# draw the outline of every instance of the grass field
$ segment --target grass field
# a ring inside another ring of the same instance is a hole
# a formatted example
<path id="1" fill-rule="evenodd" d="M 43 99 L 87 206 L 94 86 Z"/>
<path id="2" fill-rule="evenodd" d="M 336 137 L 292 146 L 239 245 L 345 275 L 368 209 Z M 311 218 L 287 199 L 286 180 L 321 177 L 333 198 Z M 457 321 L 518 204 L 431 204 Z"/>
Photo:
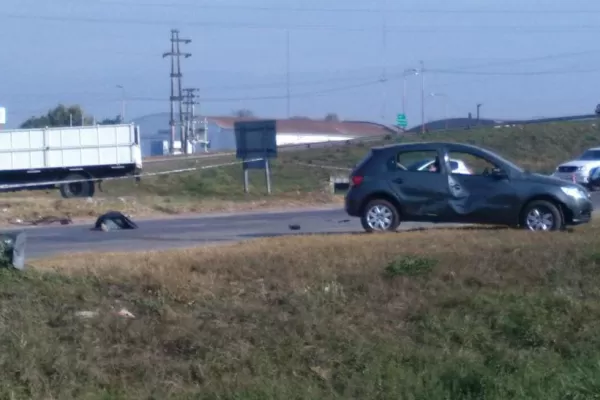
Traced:
<path id="1" fill-rule="evenodd" d="M 454 229 L 380 235 L 304 236 L 250 241 L 239 244 L 160 253 L 79 255 L 40 261 L 24 273 L 0 269 L 0 398 L 79 399 L 348 399 L 595 399 L 600 392 L 600 225 L 595 224 L 567 233 L 533 233 L 501 229 Z M 132 312 L 135 319 L 113 315 L 123 307 Z M 89 318 L 77 317 L 80 311 L 99 312 Z"/>
<path id="2" fill-rule="evenodd" d="M 57 191 L 45 193 L 23 192 L 0 197 L 0 210 L 6 209 L 0 215 L 0 221 L 15 218 L 30 218 L 35 213 L 41 214 L 70 212 L 74 217 L 97 215 L 98 210 L 116 208 L 138 215 L 166 214 L 279 206 L 289 204 L 315 205 L 340 201 L 329 193 L 328 183 L 330 175 L 347 175 L 347 172 L 315 167 L 321 165 L 350 168 L 367 153 L 371 146 L 393 143 L 399 140 L 389 138 L 378 142 L 284 152 L 273 163 L 273 196 L 266 196 L 264 173 L 256 170 L 251 173 L 251 189 L 249 194 L 243 194 L 242 170 L 240 165 L 207 169 L 192 172 L 144 178 L 142 183 L 136 187 L 131 180 L 108 182 L 104 185 L 105 193 L 98 193 L 97 200 L 90 202 L 83 200 L 66 201 L 60 200 Z M 590 147 L 600 145 L 600 127 L 594 122 L 573 122 L 533 125 L 502 129 L 486 128 L 405 137 L 404 141 L 429 140 L 453 141 L 481 145 L 497 152 L 529 169 L 540 172 L 551 172 L 558 163 L 569 159 Z M 235 161 L 232 155 L 198 160 L 180 160 L 161 163 L 146 163 L 146 172 L 157 172 L 185 168 L 201 168 L 211 165 Z"/>

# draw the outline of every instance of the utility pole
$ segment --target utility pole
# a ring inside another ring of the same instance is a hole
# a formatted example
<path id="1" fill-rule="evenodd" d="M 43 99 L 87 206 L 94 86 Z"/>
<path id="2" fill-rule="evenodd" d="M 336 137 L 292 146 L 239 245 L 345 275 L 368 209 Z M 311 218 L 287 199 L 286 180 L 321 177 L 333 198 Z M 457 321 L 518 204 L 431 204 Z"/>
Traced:
<path id="1" fill-rule="evenodd" d="M 163 53 L 163 58 L 170 56 L 171 58 L 171 74 L 170 72 L 171 82 L 170 109 L 170 126 L 171 130 L 170 145 L 170 153 L 174 155 L 175 129 L 176 124 L 175 117 L 175 104 L 177 101 L 179 114 L 180 135 L 182 146 L 182 150 L 187 152 L 187 146 L 185 145 L 184 138 L 183 114 L 182 105 L 183 99 L 181 81 L 182 77 L 181 68 L 181 55 L 185 58 L 191 57 L 191 53 L 182 53 L 180 50 L 180 43 L 188 44 L 191 43 L 191 39 L 181 39 L 179 36 L 179 30 L 173 29 L 171 31 L 171 51 Z"/>
<path id="2" fill-rule="evenodd" d="M 187 144 L 191 141 L 196 141 L 196 126 L 195 105 L 200 104 L 194 99 L 198 96 L 194 95 L 200 90 L 196 88 L 187 88 L 182 90 L 185 92 L 185 101 L 182 103 L 186 106 L 185 117 L 185 133 L 184 137 L 185 149 L 186 149 L 185 154 L 188 154 L 187 149 L 188 149 Z"/>
<path id="3" fill-rule="evenodd" d="M 291 87 L 290 89 L 291 81 L 291 75 L 290 68 L 291 70 L 290 60 L 291 56 L 290 43 L 290 31 L 288 28 L 286 31 L 286 109 L 287 113 L 286 114 L 288 119 L 291 118 Z"/>
<path id="4" fill-rule="evenodd" d="M 413 75 L 419 75 L 419 71 L 415 68 L 411 68 L 409 69 L 405 69 L 403 73 L 403 83 L 402 104 L 402 112 L 405 116 L 406 114 L 406 107 L 407 85 L 407 77 Z"/>
<path id="5" fill-rule="evenodd" d="M 426 131 L 425 118 L 425 89 L 424 68 L 424 62 L 420 61 L 421 86 L 421 113 L 422 125 L 421 132 L 423 135 Z"/>
<path id="6" fill-rule="evenodd" d="M 125 123 L 125 89 L 123 85 L 117 85 L 116 87 L 121 90 L 121 111 L 120 115 L 121 119 L 121 123 Z"/>
<path id="7" fill-rule="evenodd" d="M 480 117 L 480 109 L 482 105 L 480 102 L 478 105 L 477 103 L 477 115 L 476 119 L 477 125 L 479 125 Z"/>
<path id="8" fill-rule="evenodd" d="M 381 39 L 382 63 L 383 67 L 381 76 L 380 81 L 382 85 L 382 99 L 381 118 L 383 125 L 387 124 L 387 87 L 388 81 L 386 64 L 387 62 L 387 20 L 386 16 L 387 6 L 387 0 L 382 0 L 382 7 L 381 11 L 382 25 Z"/>

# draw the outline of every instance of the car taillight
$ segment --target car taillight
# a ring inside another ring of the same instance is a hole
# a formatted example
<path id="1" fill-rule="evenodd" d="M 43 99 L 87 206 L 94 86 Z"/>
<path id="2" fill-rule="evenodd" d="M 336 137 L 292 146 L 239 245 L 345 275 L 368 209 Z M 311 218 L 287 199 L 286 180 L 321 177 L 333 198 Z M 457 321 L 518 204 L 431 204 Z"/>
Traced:
<path id="1" fill-rule="evenodd" d="M 361 184 L 364 178 L 363 176 L 353 176 L 352 175 L 351 180 L 353 186 L 357 186 Z"/>

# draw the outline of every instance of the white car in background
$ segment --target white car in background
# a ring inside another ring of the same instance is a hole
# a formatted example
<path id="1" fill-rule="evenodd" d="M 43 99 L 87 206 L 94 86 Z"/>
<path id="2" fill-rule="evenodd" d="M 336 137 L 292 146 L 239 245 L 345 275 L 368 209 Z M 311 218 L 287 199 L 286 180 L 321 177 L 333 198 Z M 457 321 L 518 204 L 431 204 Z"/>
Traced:
<path id="1" fill-rule="evenodd" d="M 590 173 L 593 169 L 600 166 L 600 147 L 595 147 L 587 150 L 577 158 L 561 164 L 558 166 L 552 176 L 561 179 L 578 183 L 587 187 L 589 183 Z"/>
<path id="2" fill-rule="evenodd" d="M 470 175 L 473 173 L 462 160 L 450 159 L 451 173 Z M 422 160 L 414 163 L 410 165 L 407 169 L 413 171 L 424 171 L 428 169 L 436 161 L 433 159 L 426 160 Z"/>

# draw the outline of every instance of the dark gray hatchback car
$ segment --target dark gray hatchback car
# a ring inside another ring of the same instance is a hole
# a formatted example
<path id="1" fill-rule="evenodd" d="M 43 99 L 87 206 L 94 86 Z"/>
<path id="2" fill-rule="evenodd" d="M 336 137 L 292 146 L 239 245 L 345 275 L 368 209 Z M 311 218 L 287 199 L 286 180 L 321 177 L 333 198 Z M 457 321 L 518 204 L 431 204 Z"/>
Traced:
<path id="1" fill-rule="evenodd" d="M 409 143 L 373 148 L 351 173 L 351 186 L 345 198 L 345 209 L 350 216 L 359 217 L 366 232 L 396 230 L 401 221 L 504 225 L 532 230 L 557 230 L 591 221 L 593 207 L 589 192 L 578 184 L 526 171 L 495 153 L 471 145 L 439 142 L 431 143 Z M 449 165 L 450 160 L 460 160 L 465 167 L 451 172 Z M 432 160 L 431 167 L 425 170 L 412 167 L 422 165 L 422 160 Z"/>

